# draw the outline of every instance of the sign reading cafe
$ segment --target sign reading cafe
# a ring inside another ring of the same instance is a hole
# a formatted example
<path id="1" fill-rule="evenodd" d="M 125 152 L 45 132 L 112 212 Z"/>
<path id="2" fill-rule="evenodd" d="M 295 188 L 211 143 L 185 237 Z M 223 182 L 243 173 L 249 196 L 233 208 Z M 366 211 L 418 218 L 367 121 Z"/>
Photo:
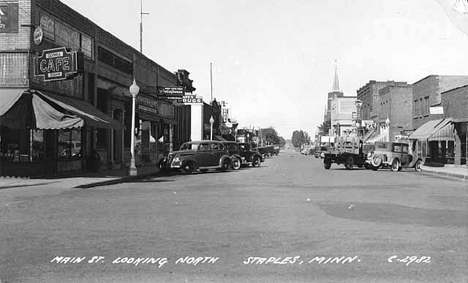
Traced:
<path id="1" fill-rule="evenodd" d="M 70 52 L 64 47 L 56 48 L 42 51 L 42 55 L 38 56 L 35 66 L 35 76 L 43 76 L 45 81 L 63 80 L 68 78 L 72 74 L 76 74 L 79 70 L 79 61 L 82 60 L 81 56 L 77 56 L 77 52 Z"/>

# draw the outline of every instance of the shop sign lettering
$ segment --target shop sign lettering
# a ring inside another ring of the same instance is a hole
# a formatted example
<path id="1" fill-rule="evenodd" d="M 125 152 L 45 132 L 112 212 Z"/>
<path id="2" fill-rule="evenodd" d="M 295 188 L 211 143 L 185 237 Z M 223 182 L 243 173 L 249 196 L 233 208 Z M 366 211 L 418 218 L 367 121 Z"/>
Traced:
<path id="1" fill-rule="evenodd" d="M 44 76 L 44 81 L 65 80 L 71 74 L 77 73 L 77 61 L 76 52 L 69 52 L 63 47 L 57 48 L 43 51 L 42 55 L 37 58 L 36 62 L 35 75 L 38 76 Z"/>
<path id="2" fill-rule="evenodd" d="M 182 87 L 158 87 L 158 94 L 161 96 L 180 97 L 182 97 L 184 94 L 184 88 Z"/>
<path id="3" fill-rule="evenodd" d="M 188 103 L 186 104 L 193 103 L 203 103 L 203 99 L 199 97 L 196 97 L 196 95 L 185 95 L 187 96 L 183 96 L 182 101 L 184 103 Z"/>

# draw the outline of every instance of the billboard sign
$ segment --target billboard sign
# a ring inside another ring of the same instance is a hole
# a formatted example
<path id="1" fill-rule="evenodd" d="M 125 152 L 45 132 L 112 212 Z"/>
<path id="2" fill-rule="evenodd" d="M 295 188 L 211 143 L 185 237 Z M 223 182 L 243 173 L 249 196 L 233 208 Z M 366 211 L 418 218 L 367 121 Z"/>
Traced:
<path id="1" fill-rule="evenodd" d="M 70 75 L 78 72 L 78 57 L 76 52 L 69 52 L 65 47 L 56 48 L 47 50 L 43 50 L 42 54 L 37 58 L 35 66 L 35 76 L 43 76 L 45 81 L 66 80 Z"/>

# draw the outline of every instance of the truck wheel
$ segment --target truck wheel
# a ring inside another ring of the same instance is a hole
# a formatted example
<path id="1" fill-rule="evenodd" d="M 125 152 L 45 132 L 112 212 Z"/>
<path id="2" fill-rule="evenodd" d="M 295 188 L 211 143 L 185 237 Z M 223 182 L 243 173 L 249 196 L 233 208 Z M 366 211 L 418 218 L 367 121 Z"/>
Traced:
<path id="1" fill-rule="evenodd" d="M 353 157 L 352 156 L 348 156 L 346 159 L 345 165 L 346 169 L 351 170 L 353 169 L 354 161 Z"/>
<path id="2" fill-rule="evenodd" d="M 331 167 L 331 162 L 329 161 L 324 161 L 324 168 L 326 169 L 330 169 Z"/>
<path id="3" fill-rule="evenodd" d="M 400 164 L 399 160 L 395 158 L 392 163 L 391 166 L 391 171 L 394 172 L 399 171 L 398 169 L 400 168 Z"/>
<path id="4" fill-rule="evenodd" d="M 422 164 L 421 160 L 417 160 L 415 164 L 415 171 L 417 172 L 421 172 L 422 170 Z"/>

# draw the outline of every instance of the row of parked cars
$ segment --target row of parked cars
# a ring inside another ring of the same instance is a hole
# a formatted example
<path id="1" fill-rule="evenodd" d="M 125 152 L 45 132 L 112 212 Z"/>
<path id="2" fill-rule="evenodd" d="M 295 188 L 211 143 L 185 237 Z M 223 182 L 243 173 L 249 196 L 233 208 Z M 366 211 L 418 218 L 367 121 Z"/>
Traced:
<path id="1" fill-rule="evenodd" d="M 264 160 L 271 154 L 265 151 L 261 152 L 265 149 L 255 147 L 251 144 L 247 143 L 242 143 L 231 141 L 224 141 L 224 142 L 209 140 L 203 140 L 201 141 L 195 141 L 182 144 L 179 150 L 171 153 L 158 164 L 161 171 L 181 171 L 187 173 L 198 171 L 203 173 L 213 169 L 221 171 L 228 171 L 232 169 L 237 170 L 244 166 L 259 167 Z"/>

